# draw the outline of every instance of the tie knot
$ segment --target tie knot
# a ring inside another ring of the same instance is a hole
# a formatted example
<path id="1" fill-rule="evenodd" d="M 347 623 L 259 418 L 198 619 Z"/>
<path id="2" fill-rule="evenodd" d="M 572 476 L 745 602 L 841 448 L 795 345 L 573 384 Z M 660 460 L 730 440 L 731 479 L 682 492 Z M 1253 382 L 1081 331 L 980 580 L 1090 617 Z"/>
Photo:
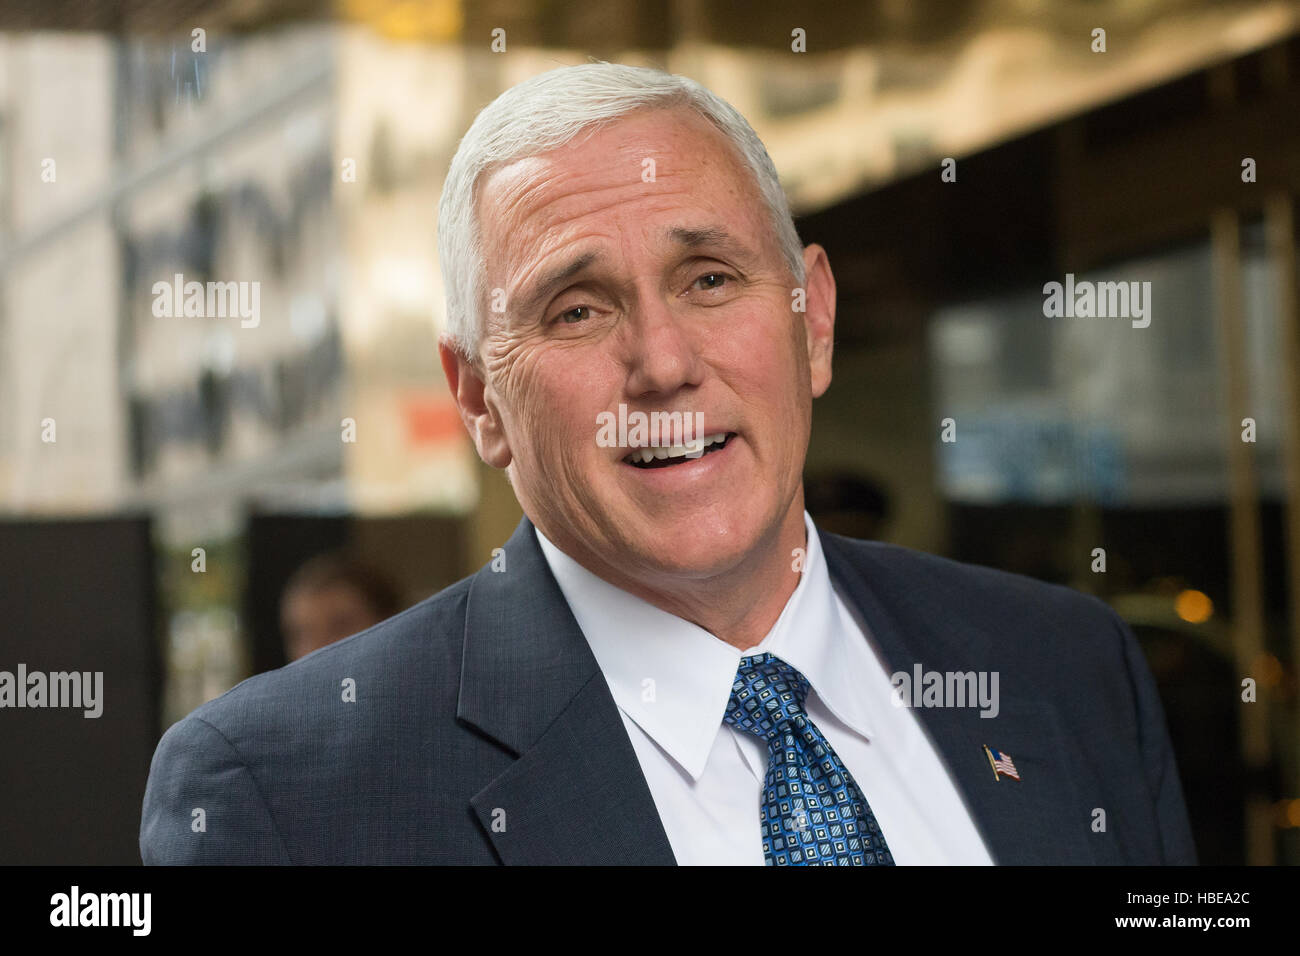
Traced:
<path id="1" fill-rule="evenodd" d="M 803 707 L 810 686 L 808 680 L 794 667 L 769 653 L 740 659 L 724 719 L 726 723 L 746 732 L 770 740 L 778 734 L 782 727 L 805 715 Z"/>

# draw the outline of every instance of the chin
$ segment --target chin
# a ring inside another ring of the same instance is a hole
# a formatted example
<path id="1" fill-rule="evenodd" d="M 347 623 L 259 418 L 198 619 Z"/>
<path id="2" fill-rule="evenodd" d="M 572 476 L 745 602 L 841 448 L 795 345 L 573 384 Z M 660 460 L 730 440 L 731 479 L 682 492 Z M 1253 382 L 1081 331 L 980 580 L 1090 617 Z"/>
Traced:
<path id="1" fill-rule="evenodd" d="M 721 521 L 702 520 L 692 517 L 682 517 L 669 524 L 653 524 L 653 530 L 637 536 L 628 544 L 640 554 L 643 562 L 663 572 L 705 577 L 724 572 L 736 566 L 754 549 L 760 537 L 760 530 L 747 523 L 739 526 Z"/>

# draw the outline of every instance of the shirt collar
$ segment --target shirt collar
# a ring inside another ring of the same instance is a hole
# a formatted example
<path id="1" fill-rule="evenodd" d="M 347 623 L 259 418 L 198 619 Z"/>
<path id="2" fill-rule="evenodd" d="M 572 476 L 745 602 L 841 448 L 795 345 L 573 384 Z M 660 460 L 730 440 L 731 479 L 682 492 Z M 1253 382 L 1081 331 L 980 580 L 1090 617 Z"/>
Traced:
<path id="1" fill-rule="evenodd" d="M 777 621 L 759 644 L 743 653 L 694 624 L 662 610 L 596 576 L 559 549 L 537 529 L 537 539 L 550 568 L 593 652 L 618 707 L 696 781 L 703 773 L 727 705 L 740 657 L 769 652 L 798 669 L 808 679 L 813 691 L 839 719 L 863 736 L 872 736 L 853 681 L 846 639 L 862 639 L 832 588 L 815 526 L 805 511 L 806 546 L 800 580 Z"/>

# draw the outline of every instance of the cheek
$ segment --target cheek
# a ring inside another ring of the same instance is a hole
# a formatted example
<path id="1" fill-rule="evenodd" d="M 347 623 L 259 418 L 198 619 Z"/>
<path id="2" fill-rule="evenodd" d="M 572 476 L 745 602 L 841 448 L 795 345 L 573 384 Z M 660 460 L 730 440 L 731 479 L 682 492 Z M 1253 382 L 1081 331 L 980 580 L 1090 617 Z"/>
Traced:
<path id="1" fill-rule="evenodd" d="M 569 483 L 590 472 L 592 456 L 599 453 L 596 443 L 598 413 L 611 408 L 614 394 L 602 363 L 558 347 L 516 363 L 508 380 L 509 394 L 504 396 L 509 405 L 512 440 L 534 472 L 551 478 L 563 474 Z"/>
<path id="2" fill-rule="evenodd" d="M 728 324 L 711 343 L 711 352 L 718 366 L 726 368 L 750 384 L 750 398 L 783 404 L 797 400 L 794 391 L 799 385 L 803 342 L 802 334 L 794 318 L 757 310 L 750 314 L 737 317 L 737 321 Z"/>
<path id="3" fill-rule="evenodd" d="M 620 398 L 625 373 L 616 362 L 599 349 L 558 346 L 550 350 L 538 367 L 538 380 L 545 395 L 555 430 L 564 434 L 567 440 L 582 442 L 594 447 L 598 427 L 597 415 L 605 411 L 615 411 Z"/>

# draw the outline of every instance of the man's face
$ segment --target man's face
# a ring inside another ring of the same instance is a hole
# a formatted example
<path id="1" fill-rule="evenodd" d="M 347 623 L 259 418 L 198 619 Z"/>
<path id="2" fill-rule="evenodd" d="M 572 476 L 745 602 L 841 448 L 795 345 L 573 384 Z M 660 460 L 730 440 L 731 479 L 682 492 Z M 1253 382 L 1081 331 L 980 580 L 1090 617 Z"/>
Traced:
<path id="1" fill-rule="evenodd" d="M 810 245 L 804 256 L 812 265 L 806 311 L 793 310 L 795 279 L 785 264 L 758 189 L 725 138 L 703 118 L 680 109 L 640 111 L 560 149 L 499 167 L 482 177 L 478 203 L 490 303 L 482 357 L 480 409 L 465 416 L 486 462 L 506 468 L 524 510 L 547 537 L 597 574 L 618 579 L 708 578 L 735 569 L 797 521 L 802 535 L 801 475 L 810 429 L 811 400 L 829 385 L 834 286 L 822 249 Z M 627 462 L 629 447 L 602 447 L 597 440 L 601 413 L 618 414 L 620 403 L 632 412 L 703 413 L 704 436 L 727 435 L 722 447 L 657 468 Z M 491 311 L 493 290 L 503 290 L 503 311 Z"/>

